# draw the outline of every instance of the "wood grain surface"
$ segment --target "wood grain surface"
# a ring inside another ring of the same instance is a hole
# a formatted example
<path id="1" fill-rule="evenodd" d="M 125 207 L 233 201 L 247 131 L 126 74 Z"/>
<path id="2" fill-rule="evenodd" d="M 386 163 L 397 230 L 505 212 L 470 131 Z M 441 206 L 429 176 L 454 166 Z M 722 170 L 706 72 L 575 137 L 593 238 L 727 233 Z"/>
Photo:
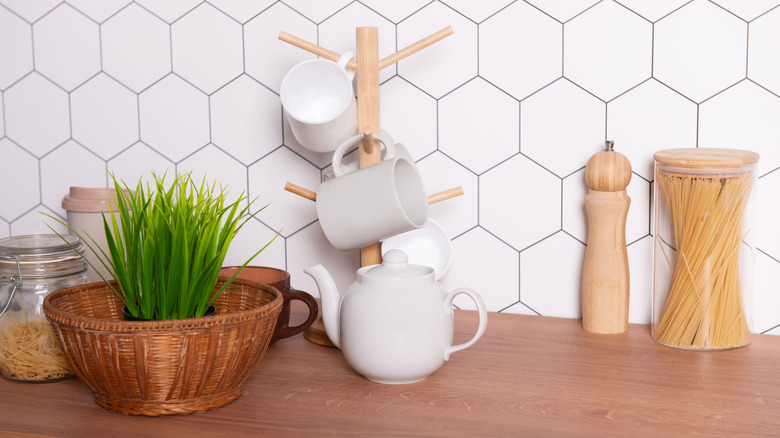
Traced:
<path id="1" fill-rule="evenodd" d="M 584 332 L 580 320 L 490 313 L 486 335 L 470 349 L 454 354 L 450 361 L 425 381 L 409 385 L 381 385 L 367 381 L 349 367 L 339 349 L 317 346 L 298 336 L 276 342 L 246 384 L 243 395 L 233 403 L 205 413 L 161 418 L 133 417 L 107 411 L 96 405 L 88 388 L 77 380 L 46 384 L 18 384 L 0 379 L 0 431 L 45 436 L 67 437 L 226 436 L 234 437 L 379 436 L 455 436 L 478 437 L 562 436 L 627 437 L 721 437 L 777 436 L 780 431 L 780 384 L 777 361 L 780 356 L 780 337 L 754 334 L 752 345 L 740 349 L 715 352 L 686 351 L 659 345 L 651 340 L 648 326 L 630 325 L 626 334 L 600 335 Z M 466 341 L 477 327 L 476 311 L 456 311 L 456 342 Z"/>

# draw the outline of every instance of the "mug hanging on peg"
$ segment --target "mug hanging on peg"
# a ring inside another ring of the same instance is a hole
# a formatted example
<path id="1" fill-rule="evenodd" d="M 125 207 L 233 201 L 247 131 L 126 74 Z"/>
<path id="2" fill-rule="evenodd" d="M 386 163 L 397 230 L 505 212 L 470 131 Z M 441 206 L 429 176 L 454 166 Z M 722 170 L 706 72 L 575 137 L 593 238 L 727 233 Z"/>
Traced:
<path id="1" fill-rule="evenodd" d="M 627 158 L 621 153 L 614 151 L 614 142 L 607 140 L 605 150 L 592 156 L 586 166 L 585 175 L 587 183 L 590 188 L 585 200 L 588 223 L 587 245 L 582 270 L 582 308 L 583 328 L 588 332 L 604 334 L 612 334 L 626 332 L 628 323 L 629 295 L 629 271 L 626 245 L 625 228 L 630 201 L 625 190 L 631 179 L 631 166 Z"/>

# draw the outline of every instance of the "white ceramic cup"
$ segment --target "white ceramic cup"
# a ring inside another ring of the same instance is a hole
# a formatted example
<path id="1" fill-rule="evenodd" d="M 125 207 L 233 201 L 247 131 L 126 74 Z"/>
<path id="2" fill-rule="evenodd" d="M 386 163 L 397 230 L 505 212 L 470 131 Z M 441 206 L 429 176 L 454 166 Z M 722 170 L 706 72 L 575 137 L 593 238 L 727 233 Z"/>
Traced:
<path id="1" fill-rule="evenodd" d="M 383 160 L 376 164 L 350 172 L 342 166 L 342 159 L 345 152 L 363 139 L 363 135 L 356 135 L 348 139 L 336 148 L 333 157 L 333 169 L 335 178 L 321 183 L 317 191 L 316 206 L 321 226 L 326 237 L 335 248 L 344 251 L 363 247 L 378 242 L 391 236 L 422 227 L 426 222 L 428 214 L 427 197 L 423 181 L 414 163 L 405 158 L 397 156 L 392 138 L 384 132 L 374 136 L 374 139 L 382 143 L 387 151 Z"/>
<path id="2" fill-rule="evenodd" d="M 341 162 L 342 168 L 346 171 L 351 172 L 359 168 L 359 153 L 353 153 L 354 149 L 350 148 L 344 155 Z M 413 158 L 406 147 L 400 143 L 395 143 L 395 152 L 397 157 L 402 157 L 407 159 L 411 162 L 415 162 Z M 323 170 L 322 181 L 326 181 L 335 178 L 335 175 L 331 167 L 324 171 Z M 384 147 L 381 152 L 382 158 L 384 159 L 387 151 Z M 390 135 L 384 131 L 380 131 L 386 135 Z"/>
<path id="3" fill-rule="evenodd" d="M 429 218 L 425 225 L 421 228 L 390 237 L 383 241 L 381 251 L 383 256 L 389 251 L 395 249 L 403 250 L 407 256 L 410 264 L 427 266 L 433 268 L 437 281 L 441 278 L 448 269 L 451 255 L 451 242 L 443 227 L 437 222 Z"/>
<path id="4" fill-rule="evenodd" d="M 341 56 L 337 62 L 319 58 L 301 62 L 288 71 L 281 83 L 280 96 L 282 104 L 293 134 L 297 141 L 306 148 L 321 153 L 333 151 L 339 144 L 356 133 L 358 128 L 357 104 L 352 83 L 355 74 L 353 70 L 346 68 L 346 64 L 352 59 L 353 53 L 347 52 Z"/>

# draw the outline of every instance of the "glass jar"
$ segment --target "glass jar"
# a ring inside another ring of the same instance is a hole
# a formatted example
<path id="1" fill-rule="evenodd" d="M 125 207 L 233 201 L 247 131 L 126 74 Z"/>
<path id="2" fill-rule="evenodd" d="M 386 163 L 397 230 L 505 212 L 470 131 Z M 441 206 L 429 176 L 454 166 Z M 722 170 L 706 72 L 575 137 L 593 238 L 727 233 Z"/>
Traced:
<path id="1" fill-rule="evenodd" d="M 733 149 L 689 148 L 660 151 L 655 154 L 653 294 L 652 313 L 652 336 L 658 343 L 679 348 L 699 350 L 716 350 L 740 347 L 750 343 L 754 297 L 754 268 L 756 256 L 756 232 L 754 228 L 754 187 L 757 177 L 758 153 Z"/>
<path id="2" fill-rule="evenodd" d="M 48 382 L 71 377 L 73 374 L 55 339 L 53 331 L 43 312 L 43 301 L 48 294 L 57 290 L 86 283 L 87 264 L 81 255 L 81 242 L 78 237 L 70 235 L 59 236 L 43 234 L 16 236 L 0 239 L 0 375 L 9 380 L 25 382 Z"/>

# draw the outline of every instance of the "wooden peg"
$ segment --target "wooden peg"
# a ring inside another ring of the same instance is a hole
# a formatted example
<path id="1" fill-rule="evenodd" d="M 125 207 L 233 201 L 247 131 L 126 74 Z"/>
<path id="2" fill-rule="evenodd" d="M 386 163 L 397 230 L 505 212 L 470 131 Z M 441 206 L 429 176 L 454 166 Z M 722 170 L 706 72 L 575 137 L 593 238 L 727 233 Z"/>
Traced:
<path id="1" fill-rule="evenodd" d="M 364 151 L 368 154 L 372 154 L 374 150 L 374 140 L 373 133 L 370 127 L 364 128 L 362 133 L 364 137 L 362 143 Z"/>
<path id="2" fill-rule="evenodd" d="M 454 188 L 428 196 L 428 205 L 436 203 L 462 195 L 464 193 L 462 188 L 463 187 L 459 186 Z"/>
<path id="3" fill-rule="evenodd" d="M 328 49 L 324 48 L 300 38 L 287 33 L 283 31 L 281 31 L 278 38 L 283 41 L 322 57 L 337 62 L 341 55 Z M 349 69 L 357 70 L 357 62 L 352 58 L 346 65 Z"/>
<path id="4" fill-rule="evenodd" d="M 399 61 L 408 56 L 426 47 L 435 43 L 448 36 L 453 34 L 454 32 L 451 26 L 447 26 L 447 27 L 402 49 L 395 53 L 379 61 L 378 67 L 380 70 Z"/>
<path id="5" fill-rule="evenodd" d="M 284 188 L 285 190 L 293 193 L 303 197 L 312 201 L 316 201 L 316 192 L 309 190 L 291 183 L 287 182 Z"/>

